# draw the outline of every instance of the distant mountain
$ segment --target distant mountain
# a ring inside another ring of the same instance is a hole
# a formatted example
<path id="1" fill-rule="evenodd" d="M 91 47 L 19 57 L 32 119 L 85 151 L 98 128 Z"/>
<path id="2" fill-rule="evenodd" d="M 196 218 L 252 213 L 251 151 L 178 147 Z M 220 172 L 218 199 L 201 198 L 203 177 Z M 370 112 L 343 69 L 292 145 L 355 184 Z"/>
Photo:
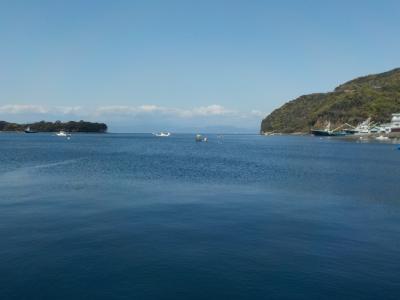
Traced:
<path id="1" fill-rule="evenodd" d="M 241 127 L 218 125 L 220 126 L 187 126 L 176 124 L 165 124 L 163 125 L 157 124 L 157 126 L 151 125 L 139 124 L 125 125 L 113 123 L 109 130 L 114 133 L 145 133 L 165 131 L 173 133 L 192 133 L 211 134 L 215 133 L 220 134 L 254 134 L 258 131 L 257 125 L 247 128 Z"/>
<path id="2" fill-rule="evenodd" d="M 224 125 L 218 125 L 214 126 L 210 126 L 198 127 L 186 128 L 185 132 L 204 133 L 204 134 L 209 133 L 231 134 L 253 134 L 257 132 L 257 128 L 248 128 Z"/>
<path id="3" fill-rule="evenodd" d="M 50 122 L 40 121 L 41 122 L 22 124 L 12 123 L 4 121 L 0 121 L 0 131 L 24 131 L 28 126 L 31 131 L 40 132 L 55 132 L 63 130 L 69 132 L 84 132 L 103 133 L 107 131 L 107 125 L 103 123 L 97 123 L 81 121 L 77 122 L 73 121 L 65 122 L 58 121 L 54 122 Z"/>
<path id="4" fill-rule="evenodd" d="M 338 86 L 333 92 L 304 95 L 285 104 L 281 107 L 275 110 L 262 121 L 261 126 L 261 132 L 271 132 L 271 131 L 284 133 L 305 132 L 309 132 L 311 128 L 316 128 L 323 127 L 326 122 L 330 121 L 333 126 L 338 126 L 344 123 L 349 123 L 355 125 L 370 116 L 374 122 L 389 122 L 392 113 L 400 112 L 400 67 L 387 72 L 368 76 L 360 77 Z"/>

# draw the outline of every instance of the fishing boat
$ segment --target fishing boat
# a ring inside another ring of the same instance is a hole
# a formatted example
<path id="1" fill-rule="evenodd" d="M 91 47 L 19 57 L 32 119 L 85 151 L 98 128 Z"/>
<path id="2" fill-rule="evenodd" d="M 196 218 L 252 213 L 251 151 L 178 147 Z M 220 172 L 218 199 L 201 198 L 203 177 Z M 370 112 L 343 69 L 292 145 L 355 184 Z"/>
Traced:
<path id="1" fill-rule="evenodd" d="M 56 134 L 56 135 L 60 137 L 68 137 L 72 136 L 68 133 L 64 131 L 61 131 Z"/>
<path id="2" fill-rule="evenodd" d="M 344 131 L 334 131 L 316 130 L 311 130 L 311 133 L 316 136 L 345 136 L 349 134 L 348 132 Z"/>
<path id="3" fill-rule="evenodd" d="M 364 121 L 358 124 L 357 126 L 352 128 L 353 129 L 347 129 L 346 131 L 348 134 L 363 135 L 369 134 L 374 127 L 375 129 L 376 124 L 374 124 L 371 122 L 371 118 L 369 118 Z M 350 124 L 349 126 L 351 126 Z"/>
<path id="4" fill-rule="evenodd" d="M 168 137 L 172 134 L 169 132 L 161 132 L 157 133 L 154 133 L 152 134 L 158 137 Z"/>
<path id="5" fill-rule="evenodd" d="M 37 133 L 37 131 L 35 131 L 31 130 L 29 126 L 23 131 L 26 133 Z"/>
<path id="6" fill-rule="evenodd" d="M 199 134 L 197 134 L 195 138 L 195 141 L 198 142 L 207 142 L 208 140 L 208 138 L 203 136 Z"/>
<path id="7" fill-rule="evenodd" d="M 312 129 L 311 132 L 313 135 L 318 136 L 330 136 L 331 134 L 330 126 L 330 122 L 328 122 L 328 123 L 324 129 Z"/>
<path id="8" fill-rule="evenodd" d="M 311 132 L 313 135 L 318 136 L 344 136 L 349 134 L 349 133 L 343 130 L 339 130 L 341 131 L 337 130 L 343 126 L 341 126 L 338 128 L 333 130 L 329 130 L 331 125 L 329 121 L 327 125 L 324 129 L 312 129 Z"/>
<path id="9" fill-rule="evenodd" d="M 389 140 L 389 137 L 381 135 L 377 137 L 374 138 L 377 140 Z"/>

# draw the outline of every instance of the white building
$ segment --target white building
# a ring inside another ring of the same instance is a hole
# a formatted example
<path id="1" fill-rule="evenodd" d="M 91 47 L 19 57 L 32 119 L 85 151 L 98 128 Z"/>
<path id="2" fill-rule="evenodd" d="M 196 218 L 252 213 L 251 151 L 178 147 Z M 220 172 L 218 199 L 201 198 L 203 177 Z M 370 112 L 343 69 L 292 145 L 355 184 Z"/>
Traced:
<path id="1" fill-rule="evenodd" d="M 392 113 L 392 118 L 390 123 L 388 123 L 380 125 L 381 131 L 390 132 L 400 132 L 400 113 L 394 113 L 393 115 Z"/>
<path id="2" fill-rule="evenodd" d="M 394 113 L 396 114 L 392 114 L 391 127 L 391 132 L 400 132 L 400 113 Z"/>

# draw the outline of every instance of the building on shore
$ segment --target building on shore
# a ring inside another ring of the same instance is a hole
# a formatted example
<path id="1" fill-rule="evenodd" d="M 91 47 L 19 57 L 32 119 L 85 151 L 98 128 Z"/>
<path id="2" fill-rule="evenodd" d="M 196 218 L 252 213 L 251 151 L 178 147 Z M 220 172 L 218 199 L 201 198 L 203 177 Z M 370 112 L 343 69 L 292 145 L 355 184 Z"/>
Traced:
<path id="1" fill-rule="evenodd" d="M 392 116 L 391 122 L 389 123 L 382 124 L 378 127 L 380 127 L 382 131 L 389 132 L 400 132 L 400 113 L 393 113 Z"/>

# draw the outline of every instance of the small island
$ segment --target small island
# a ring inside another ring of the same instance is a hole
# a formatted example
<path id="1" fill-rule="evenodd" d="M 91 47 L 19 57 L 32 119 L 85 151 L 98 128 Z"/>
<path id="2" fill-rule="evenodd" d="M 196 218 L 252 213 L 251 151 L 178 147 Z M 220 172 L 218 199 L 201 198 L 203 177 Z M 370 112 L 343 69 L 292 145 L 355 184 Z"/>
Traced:
<path id="1" fill-rule="evenodd" d="M 20 124 L 16 123 L 12 123 L 4 121 L 0 121 L 0 131 L 26 131 L 27 127 L 31 132 L 55 132 L 62 131 L 71 132 L 94 133 L 106 133 L 108 129 L 106 123 L 89 122 L 81 120 L 82 121 L 75 121 L 63 122 L 59 121 L 51 122 L 42 121 L 33 123 Z"/>

